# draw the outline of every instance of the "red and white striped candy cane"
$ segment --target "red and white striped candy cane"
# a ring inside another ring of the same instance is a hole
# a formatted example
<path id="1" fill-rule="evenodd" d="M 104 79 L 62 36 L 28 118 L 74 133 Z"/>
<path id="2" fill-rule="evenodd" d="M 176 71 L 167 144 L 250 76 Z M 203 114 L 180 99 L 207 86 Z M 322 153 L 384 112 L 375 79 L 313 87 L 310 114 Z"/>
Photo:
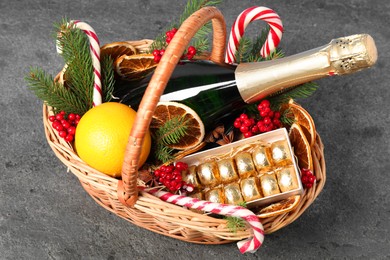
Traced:
<path id="1" fill-rule="evenodd" d="M 282 37 L 283 29 L 283 25 L 281 20 L 278 14 L 271 9 L 266 7 L 262 7 L 254 6 L 243 11 L 237 18 L 232 27 L 227 48 L 225 58 L 225 62 L 230 63 L 235 63 L 235 54 L 238 48 L 239 42 L 243 35 L 248 24 L 256 20 L 262 20 L 268 23 L 270 30 L 266 40 L 264 44 L 261 49 L 260 53 L 263 57 L 267 57 L 272 51 L 276 49 Z"/>
<path id="2" fill-rule="evenodd" d="M 177 195 L 167 192 L 155 189 L 149 190 L 143 189 L 147 192 L 156 196 L 162 200 L 178 205 L 187 207 L 193 209 L 209 212 L 226 216 L 230 216 L 239 217 L 245 220 L 252 227 L 253 231 L 253 237 L 237 243 L 239 249 L 241 253 L 249 252 L 254 253 L 262 244 L 264 240 L 264 229 L 261 223 L 256 215 L 251 211 L 241 206 L 222 204 L 204 201 L 194 198 Z"/>
<path id="3" fill-rule="evenodd" d="M 90 51 L 92 58 L 92 62 L 94 73 L 94 80 L 93 101 L 93 106 L 101 105 L 102 101 L 102 87 L 101 80 L 100 53 L 100 44 L 97 35 L 92 27 L 86 23 L 76 20 L 71 22 L 72 23 L 78 28 L 82 30 L 88 37 L 90 44 Z"/>

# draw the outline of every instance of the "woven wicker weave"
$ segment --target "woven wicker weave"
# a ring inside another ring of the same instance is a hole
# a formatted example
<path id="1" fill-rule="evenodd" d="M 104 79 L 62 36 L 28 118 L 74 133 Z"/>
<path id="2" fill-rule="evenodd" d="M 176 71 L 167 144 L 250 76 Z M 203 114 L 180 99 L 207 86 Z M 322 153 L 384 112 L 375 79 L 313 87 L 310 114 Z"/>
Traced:
<path id="1" fill-rule="evenodd" d="M 56 155 L 80 181 L 85 190 L 99 205 L 138 226 L 174 238 L 190 242 L 206 244 L 221 244 L 244 239 L 251 236 L 251 230 L 244 228 L 232 233 L 227 227 L 227 221 L 191 211 L 182 207 L 165 202 L 145 192 L 137 190 L 138 185 L 143 185 L 137 177 L 137 165 L 143 136 L 148 128 L 155 108 L 169 78 L 191 38 L 202 25 L 211 20 L 213 24 L 214 35 L 213 40 L 213 49 L 208 59 L 218 62 L 223 62 L 226 36 L 226 27 L 223 16 L 218 9 L 211 7 L 201 9 L 195 13 L 182 24 L 166 51 L 158 66 L 141 102 L 135 123 L 129 138 L 121 180 L 110 177 L 88 166 L 78 157 L 70 143 L 65 142 L 51 126 L 49 119 L 51 112 L 50 107 L 43 105 L 43 120 L 47 141 Z M 311 189 L 306 190 L 297 207 L 290 212 L 273 217 L 262 219 L 266 233 L 271 233 L 282 228 L 296 220 L 312 203 L 322 190 L 326 179 L 325 162 L 323 152 L 323 145 L 319 136 L 317 135 L 316 144 L 311 148 L 314 167 L 314 171 L 317 181 Z M 145 48 L 151 43 L 147 40 L 131 42 L 141 50 Z"/>

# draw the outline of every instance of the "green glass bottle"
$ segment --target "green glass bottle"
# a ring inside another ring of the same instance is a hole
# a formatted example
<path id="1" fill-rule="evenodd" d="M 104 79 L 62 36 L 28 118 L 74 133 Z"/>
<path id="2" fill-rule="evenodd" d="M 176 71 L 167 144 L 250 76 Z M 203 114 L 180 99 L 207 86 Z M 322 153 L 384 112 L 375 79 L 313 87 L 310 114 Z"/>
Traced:
<path id="1" fill-rule="evenodd" d="M 371 66 L 377 61 L 377 52 L 373 38 L 366 34 L 361 34 L 335 39 L 328 44 L 302 53 L 279 59 L 254 63 L 243 63 L 236 65 L 219 64 L 208 61 L 187 61 L 177 66 L 172 75 L 160 100 L 165 101 L 176 101 L 191 107 L 199 116 L 208 130 L 224 117 L 228 116 L 240 110 L 248 103 L 253 103 L 273 94 L 303 83 L 328 76 L 349 74 Z M 135 109 L 137 109 L 143 94 L 149 82 L 152 75 L 150 75 L 138 82 L 127 83 L 125 93 L 121 98 L 120 102 L 130 105 Z"/>

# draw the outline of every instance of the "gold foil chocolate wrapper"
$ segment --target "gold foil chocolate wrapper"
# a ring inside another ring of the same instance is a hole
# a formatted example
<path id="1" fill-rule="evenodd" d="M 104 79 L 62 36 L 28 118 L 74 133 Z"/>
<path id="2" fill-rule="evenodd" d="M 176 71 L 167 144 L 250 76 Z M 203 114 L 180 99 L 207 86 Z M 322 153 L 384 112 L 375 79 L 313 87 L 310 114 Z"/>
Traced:
<path id="1" fill-rule="evenodd" d="M 256 173 L 256 171 L 255 166 L 253 162 L 251 153 L 247 152 L 240 152 L 235 156 L 235 160 L 238 172 L 241 178 L 243 178 L 247 177 L 251 175 L 255 175 Z"/>
<path id="2" fill-rule="evenodd" d="M 220 179 L 222 183 L 227 183 L 238 180 L 239 177 L 237 172 L 235 164 L 233 160 L 234 159 L 224 159 L 217 162 L 218 166 L 219 173 Z"/>
<path id="3" fill-rule="evenodd" d="M 292 166 L 284 168 L 278 170 L 276 174 L 280 190 L 283 192 L 285 192 L 299 188 L 299 186 L 295 170 L 296 169 Z"/>
<path id="4" fill-rule="evenodd" d="M 201 188 L 201 185 L 198 179 L 197 174 L 197 167 L 196 165 L 192 165 L 188 167 L 187 171 L 183 172 L 182 175 L 182 180 L 185 182 L 194 186 L 194 188 Z"/>
<path id="5" fill-rule="evenodd" d="M 203 200 L 203 194 L 200 192 L 195 192 L 197 193 L 193 193 L 188 196 L 194 198 L 201 200 Z"/>
<path id="6" fill-rule="evenodd" d="M 253 161 L 258 172 L 261 173 L 265 171 L 269 170 L 272 165 L 272 159 L 270 153 L 270 148 L 265 146 L 259 145 L 261 146 L 256 147 L 252 152 L 252 155 Z"/>
<path id="7" fill-rule="evenodd" d="M 224 203 L 224 199 L 223 195 L 222 188 L 218 187 L 220 188 L 215 188 L 210 190 L 205 193 L 205 199 L 208 201 L 218 203 Z"/>
<path id="8" fill-rule="evenodd" d="M 255 200 L 260 199 L 262 196 L 258 182 L 258 179 L 254 177 L 249 177 L 251 178 L 242 179 L 240 183 L 241 191 L 243 198 L 246 202 L 249 202 Z"/>
<path id="9" fill-rule="evenodd" d="M 230 204 L 234 204 L 236 205 L 243 202 L 244 201 L 242 197 L 240 188 L 239 184 L 235 183 L 232 183 L 225 186 L 224 185 L 224 189 L 225 203 Z"/>
<path id="10" fill-rule="evenodd" d="M 270 196 L 275 194 L 279 194 L 280 192 L 278 185 L 278 183 L 274 173 L 270 174 L 265 174 L 260 177 L 260 181 L 262 190 L 264 197 Z"/>
<path id="11" fill-rule="evenodd" d="M 214 161 L 210 161 L 212 162 L 206 162 L 199 165 L 197 171 L 199 179 L 202 185 L 209 186 L 213 187 L 219 184 L 219 175 L 217 163 Z"/>
<path id="12" fill-rule="evenodd" d="M 291 154 L 287 140 L 282 140 L 272 143 L 271 146 L 272 158 L 275 164 L 279 165 L 280 166 L 291 164 L 292 160 Z"/>

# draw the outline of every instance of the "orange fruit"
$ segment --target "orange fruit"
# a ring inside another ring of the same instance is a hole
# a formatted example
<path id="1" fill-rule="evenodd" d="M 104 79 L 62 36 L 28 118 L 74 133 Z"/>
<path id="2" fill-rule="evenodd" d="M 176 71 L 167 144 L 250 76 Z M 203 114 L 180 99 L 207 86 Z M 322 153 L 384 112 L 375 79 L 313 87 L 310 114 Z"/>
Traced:
<path id="1" fill-rule="evenodd" d="M 288 109 L 287 114 L 288 117 L 292 117 L 292 119 L 302 127 L 302 131 L 303 131 L 311 147 L 313 146 L 316 140 L 316 129 L 314 121 L 309 113 L 301 106 L 291 101 L 290 101 L 288 105 L 287 104 L 286 109 Z"/>
<path id="2" fill-rule="evenodd" d="M 78 155 L 85 163 L 99 171 L 113 177 L 120 177 L 127 141 L 137 113 L 129 107 L 123 104 L 112 102 L 107 102 L 92 108 L 83 115 L 77 126 L 75 136 L 75 148 Z M 139 160 L 139 168 L 145 162 L 149 154 L 151 146 L 151 137 L 149 131 L 145 136 L 143 143 L 142 150 Z"/>
<path id="3" fill-rule="evenodd" d="M 151 54 L 139 54 L 135 55 L 123 55 L 117 58 L 114 63 L 115 71 L 119 76 L 128 80 L 133 80 L 141 78 L 145 76 L 151 72 L 156 68 L 158 64 L 154 60 L 154 56 Z"/>
<path id="4" fill-rule="evenodd" d="M 299 167 L 308 169 L 313 170 L 313 165 L 310 145 L 306 138 L 301 126 L 297 123 L 293 123 L 289 131 L 289 138 L 293 147 L 294 147 L 294 154 L 297 156 L 298 160 Z"/>
<path id="5" fill-rule="evenodd" d="M 100 51 L 101 57 L 103 57 L 109 54 L 114 61 L 120 56 L 125 55 L 135 55 L 137 52 L 136 48 L 131 44 L 127 42 L 114 42 L 112 43 L 106 44 L 101 47 Z"/>
<path id="6" fill-rule="evenodd" d="M 183 150 L 190 149 L 197 146 L 202 142 L 205 135 L 205 129 L 203 123 L 199 117 L 196 112 L 187 106 L 180 103 L 174 102 L 160 102 L 157 106 L 151 122 L 150 128 L 155 131 L 161 127 L 167 122 L 172 119 L 176 117 L 183 118 L 183 122 L 186 122 L 187 127 L 186 131 L 186 135 L 181 138 L 177 143 L 168 146 L 174 149 Z"/>
<path id="7" fill-rule="evenodd" d="M 260 212 L 256 215 L 260 218 L 266 218 L 276 216 L 285 213 L 289 212 L 295 208 L 298 204 L 301 198 L 299 195 L 295 195 L 290 197 L 286 199 L 270 205 L 260 210 Z"/>

